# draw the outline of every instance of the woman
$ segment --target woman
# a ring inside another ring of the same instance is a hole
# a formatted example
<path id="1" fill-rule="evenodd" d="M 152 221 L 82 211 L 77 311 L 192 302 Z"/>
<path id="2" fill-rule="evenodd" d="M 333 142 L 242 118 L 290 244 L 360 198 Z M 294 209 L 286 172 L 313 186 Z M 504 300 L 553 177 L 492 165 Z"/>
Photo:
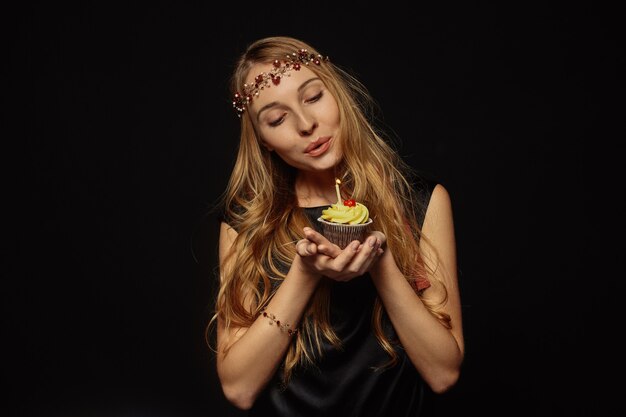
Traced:
<path id="1" fill-rule="evenodd" d="M 449 194 L 442 185 L 417 179 L 367 118 L 372 101 L 363 85 L 303 41 L 286 37 L 270 37 L 253 42 L 239 59 L 232 77 L 233 106 L 242 123 L 238 155 L 224 198 L 224 213 L 219 240 L 220 284 L 213 323 L 217 323 L 217 371 L 226 398 L 240 409 L 250 409 L 250 415 L 295 416 L 305 415 L 378 416 L 418 415 L 424 382 L 435 392 L 443 393 L 457 382 L 464 354 L 460 296 L 457 282 L 454 228 Z M 336 202 L 335 179 L 341 180 L 343 194 L 368 206 L 375 230 L 361 242 L 353 242 L 343 250 L 325 239 L 315 220 L 323 209 Z"/>

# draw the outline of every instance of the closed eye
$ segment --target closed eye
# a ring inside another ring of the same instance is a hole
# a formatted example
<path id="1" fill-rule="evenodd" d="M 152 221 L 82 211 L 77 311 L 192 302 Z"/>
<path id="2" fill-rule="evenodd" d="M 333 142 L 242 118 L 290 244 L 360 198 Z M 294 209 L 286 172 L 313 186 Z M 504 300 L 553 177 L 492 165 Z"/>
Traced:
<path id="1" fill-rule="evenodd" d="M 267 124 L 271 127 L 276 127 L 283 123 L 285 119 L 286 113 L 283 113 L 280 117 L 269 122 Z M 319 93 L 314 96 L 310 98 L 305 100 L 305 103 L 314 103 L 320 100 L 323 96 L 323 91 L 320 91 Z"/>
<path id="2" fill-rule="evenodd" d="M 284 121 L 285 115 L 284 113 L 281 117 L 270 122 L 268 122 L 268 125 L 271 127 L 277 127 Z"/>
<path id="3" fill-rule="evenodd" d="M 323 94 L 323 92 L 321 92 L 319 93 L 313 97 L 304 101 L 307 103 L 313 103 L 317 101 L 322 98 Z"/>

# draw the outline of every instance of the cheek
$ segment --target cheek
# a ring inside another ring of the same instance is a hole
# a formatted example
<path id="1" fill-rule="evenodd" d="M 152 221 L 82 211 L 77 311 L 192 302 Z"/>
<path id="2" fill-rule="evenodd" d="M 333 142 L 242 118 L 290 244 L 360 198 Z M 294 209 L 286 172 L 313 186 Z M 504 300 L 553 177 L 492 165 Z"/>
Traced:
<path id="1" fill-rule="evenodd" d="M 290 146 L 289 141 L 284 139 L 286 137 L 284 133 L 282 135 L 279 129 L 275 129 L 269 134 L 265 134 L 261 136 L 261 144 L 267 148 L 271 150 L 287 150 Z"/>
<path id="2" fill-rule="evenodd" d="M 340 119 L 338 106 L 336 102 L 333 97 L 331 102 L 325 109 L 323 113 L 326 121 L 329 123 L 334 124 L 338 124 Z"/>
<path id="3" fill-rule="evenodd" d="M 277 136 L 274 131 L 266 129 L 260 128 L 261 129 L 257 129 L 257 136 L 259 140 L 259 143 L 271 146 L 275 144 L 276 138 Z"/>

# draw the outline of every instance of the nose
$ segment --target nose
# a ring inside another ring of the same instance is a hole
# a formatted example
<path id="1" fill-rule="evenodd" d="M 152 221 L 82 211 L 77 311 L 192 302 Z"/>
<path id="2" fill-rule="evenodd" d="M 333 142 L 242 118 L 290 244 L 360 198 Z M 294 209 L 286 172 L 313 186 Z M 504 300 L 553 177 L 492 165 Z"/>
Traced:
<path id="1" fill-rule="evenodd" d="M 312 135 L 316 128 L 317 128 L 318 124 L 313 116 L 309 115 L 304 112 L 301 112 L 298 117 L 298 130 L 301 136 L 308 136 Z"/>

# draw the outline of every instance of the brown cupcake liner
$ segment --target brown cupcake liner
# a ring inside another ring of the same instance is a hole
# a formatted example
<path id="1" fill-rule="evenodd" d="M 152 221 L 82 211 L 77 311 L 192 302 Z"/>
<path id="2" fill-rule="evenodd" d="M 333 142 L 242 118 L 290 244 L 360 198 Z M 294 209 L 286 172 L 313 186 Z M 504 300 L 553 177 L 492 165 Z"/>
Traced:
<path id="1" fill-rule="evenodd" d="M 348 224 L 340 224 L 327 221 L 321 218 L 316 219 L 322 224 L 322 234 L 331 242 L 343 249 L 351 242 L 355 240 L 362 242 L 368 234 L 370 227 L 374 220 L 370 219 L 365 223 L 352 225 Z"/>

